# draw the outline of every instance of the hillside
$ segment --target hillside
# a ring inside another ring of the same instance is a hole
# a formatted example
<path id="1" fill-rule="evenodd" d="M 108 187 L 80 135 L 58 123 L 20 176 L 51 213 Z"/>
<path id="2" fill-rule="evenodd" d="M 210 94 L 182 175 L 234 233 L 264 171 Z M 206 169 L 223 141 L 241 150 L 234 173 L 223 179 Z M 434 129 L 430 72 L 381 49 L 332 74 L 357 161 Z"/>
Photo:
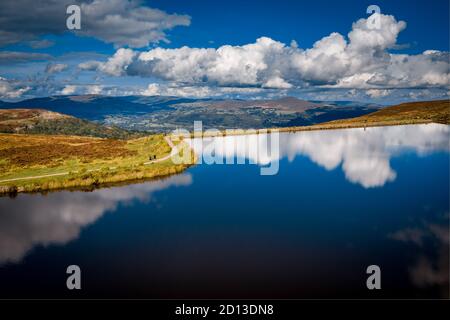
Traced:
<path id="1" fill-rule="evenodd" d="M 129 131 L 111 126 L 105 126 L 71 116 L 59 113 L 41 109 L 7 109 L 5 110 L 0 110 L 0 132 L 5 133 L 39 134 L 64 135 L 91 136 L 95 137 L 124 139 L 141 136 L 142 134 Z"/>
<path id="2" fill-rule="evenodd" d="M 439 100 L 437 101 L 413 102 L 396 105 L 384 108 L 378 111 L 362 116 L 351 119 L 338 120 L 329 122 L 327 123 L 350 123 L 354 124 L 359 123 L 365 123 L 369 125 L 376 123 L 387 123 L 391 122 L 400 123 L 405 123 L 432 122 L 446 124 L 450 124 L 450 100 Z"/>
<path id="3" fill-rule="evenodd" d="M 450 124 L 450 100 L 438 100 L 436 101 L 427 101 L 403 103 L 398 105 L 390 106 L 369 114 L 353 118 L 331 121 L 309 126 L 304 126 L 285 128 L 280 129 L 280 131 L 290 131 L 313 130 L 330 129 L 377 126 L 398 125 L 409 124 L 434 123 Z"/>
<path id="4" fill-rule="evenodd" d="M 177 173 L 182 171 L 189 165 L 176 165 L 168 157 L 172 150 L 166 139 L 163 135 L 152 135 L 135 139 L 124 140 L 89 137 L 57 135 L 0 134 L 0 194 L 22 192 L 45 191 L 53 189 L 72 188 L 84 188 L 91 189 L 105 184 L 159 177 Z"/>

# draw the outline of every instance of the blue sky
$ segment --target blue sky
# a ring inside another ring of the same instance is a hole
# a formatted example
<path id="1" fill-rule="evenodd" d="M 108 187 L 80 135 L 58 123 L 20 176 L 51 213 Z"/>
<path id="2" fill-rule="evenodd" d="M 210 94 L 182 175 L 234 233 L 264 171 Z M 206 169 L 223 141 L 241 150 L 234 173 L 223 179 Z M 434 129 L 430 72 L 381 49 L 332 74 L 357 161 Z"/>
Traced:
<path id="1" fill-rule="evenodd" d="M 172 31 L 170 47 L 177 47 L 185 45 L 202 47 L 211 45 L 209 41 L 214 41 L 213 47 L 226 44 L 239 45 L 252 42 L 260 36 L 267 36 L 287 44 L 295 38 L 302 47 L 311 47 L 314 42 L 334 31 L 345 35 L 349 30 L 352 23 L 358 19 L 366 16 L 366 10 L 369 5 L 376 4 L 380 7 L 382 13 L 392 14 L 399 19 L 407 21 L 409 27 L 401 34 L 400 42 L 412 44 L 411 48 L 408 52 L 415 53 L 430 49 L 448 51 L 449 43 L 449 1 L 444 0 L 418 1 L 411 0 L 379 1 L 353 0 L 325 1 L 321 0 L 309 1 L 290 0 L 268 1 L 249 0 L 243 1 L 222 1 L 200 0 L 193 1 L 177 0 L 172 1 L 162 0 L 148 1 L 148 3 L 170 12 L 178 12 L 188 14 L 193 17 L 191 26 L 187 28 L 179 28 Z"/>
<path id="2" fill-rule="evenodd" d="M 125 0 L 68 1 L 82 5 L 82 29 L 79 33 L 65 29 L 65 5 L 63 0 L 58 8 L 44 0 L 38 14 L 22 7 L 27 1 L 18 2 L 6 0 L 0 4 L 0 31 L 0 99 L 10 100 L 49 95 L 87 93 L 112 94 L 164 94 L 188 96 L 237 97 L 249 98 L 291 95 L 309 99 L 372 100 L 386 103 L 414 99 L 436 99 L 448 96 L 449 1 L 366 1 L 362 0 L 324 1 L 259 1 L 165 0 L 137 1 L 131 4 Z M 369 17 L 365 10 L 372 4 L 378 5 L 385 19 L 379 32 L 366 31 L 363 22 L 354 28 L 352 24 Z M 119 15 L 122 20 L 112 23 L 110 17 Z M 322 46 L 313 50 L 314 44 L 323 39 Z M 214 52 L 204 52 L 197 49 L 215 48 Z M 189 48 L 184 52 L 178 52 L 183 45 Z M 160 11 L 141 11 L 152 8 Z M 354 40 L 348 37 L 353 30 Z M 110 64 L 106 62 L 116 56 Z M 158 48 L 168 50 L 158 52 Z"/>

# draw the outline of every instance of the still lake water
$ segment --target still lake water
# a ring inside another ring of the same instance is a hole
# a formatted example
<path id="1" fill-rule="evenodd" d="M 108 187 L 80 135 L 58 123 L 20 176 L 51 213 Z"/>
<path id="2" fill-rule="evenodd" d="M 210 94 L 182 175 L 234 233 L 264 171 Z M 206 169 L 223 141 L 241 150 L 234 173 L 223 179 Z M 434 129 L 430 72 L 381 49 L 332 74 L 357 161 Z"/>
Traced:
<path id="1" fill-rule="evenodd" d="M 272 176 L 261 176 L 258 165 L 197 165 L 181 174 L 160 180 L 87 192 L 64 191 L 46 194 L 21 194 L 15 198 L 0 197 L 0 298 L 92 297 L 97 298 L 449 298 L 449 126 L 430 124 L 426 125 L 290 133 L 280 134 L 279 173 Z M 80 265 L 82 272 L 82 291 L 66 290 L 66 267 L 72 264 Z M 369 291 L 366 287 L 366 267 L 373 264 L 381 267 L 381 290 Z M 224 139 L 249 139 L 245 137 L 228 137 Z"/>

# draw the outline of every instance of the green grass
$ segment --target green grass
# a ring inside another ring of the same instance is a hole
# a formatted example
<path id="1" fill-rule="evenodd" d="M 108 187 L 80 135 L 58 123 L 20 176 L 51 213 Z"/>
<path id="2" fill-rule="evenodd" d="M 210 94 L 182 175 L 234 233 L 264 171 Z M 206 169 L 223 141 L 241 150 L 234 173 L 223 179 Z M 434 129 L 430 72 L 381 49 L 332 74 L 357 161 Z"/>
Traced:
<path id="1" fill-rule="evenodd" d="M 183 171 L 188 165 L 176 165 L 169 159 L 157 163 L 143 164 L 155 155 L 157 160 L 170 154 L 171 149 L 165 140 L 163 135 L 153 135 L 132 140 L 122 141 L 84 137 L 0 134 L 0 152 L 3 156 L 0 160 L 0 193 L 43 191 L 55 189 L 99 186 L 105 184 L 158 177 L 177 173 Z M 60 176 L 42 177 L 38 176 L 57 174 L 68 173 Z M 3 180 L 36 177 L 31 179 L 22 179 L 10 181 Z M 52 157 L 47 156 L 50 152 Z"/>

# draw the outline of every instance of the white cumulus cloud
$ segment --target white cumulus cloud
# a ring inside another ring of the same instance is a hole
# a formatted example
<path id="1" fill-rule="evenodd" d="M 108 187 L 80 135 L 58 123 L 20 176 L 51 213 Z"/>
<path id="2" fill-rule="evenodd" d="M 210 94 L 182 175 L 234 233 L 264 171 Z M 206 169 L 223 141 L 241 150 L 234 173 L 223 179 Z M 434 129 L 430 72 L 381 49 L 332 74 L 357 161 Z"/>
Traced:
<path id="1" fill-rule="evenodd" d="M 142 95 L 149 96 L 169 96 L 184 97 L 195 98 L 218 97 L 225 97 L 231 95 L 240 95 L 257 94 L 263 91 L 263 89 L 257 88 L 222 87 L 198 86 L 181 86 L 174 84 L 168 84 L 150 83 L 146 89 L 138 93 Z"/>
<path id="2" fill-rule="evenodd" d="M 120 49 L 106 62 L 92 61 L 80 65 L 81 69 L 96 70 L 112 76 L 125 75 L 132 75 L 144 77 L 152 77 L 189 86 L 223 86 L 271 88 L 284 89 L 313 87 L 376 90 L 366 92 L 373 97 L 383 97 L 392 87 L 399 88 L 448 87 L 449 79 L 449 53 L 432 50 L 427 50 L 422 54 L 412 55 L 391 53 L 389 49 L 396 47 L 399 33 L 407 27 L 405 22 L 396 20 L 393 16 L 380 14 L 380 29 L 368 28 L 367 19 L 361 19 L 354 23 L 347 37 L 335 32 L 317 41 L 310 49 L 300 49 L 295 41 L 288 45 L 267 37 L 260 37 L 256 42 L 240 46 L 225 45 L 218 48 L 196 48 L 184 47 L 172 49 L 155 48 L 144 52 L 139 52 L 128 49 Z"/>

